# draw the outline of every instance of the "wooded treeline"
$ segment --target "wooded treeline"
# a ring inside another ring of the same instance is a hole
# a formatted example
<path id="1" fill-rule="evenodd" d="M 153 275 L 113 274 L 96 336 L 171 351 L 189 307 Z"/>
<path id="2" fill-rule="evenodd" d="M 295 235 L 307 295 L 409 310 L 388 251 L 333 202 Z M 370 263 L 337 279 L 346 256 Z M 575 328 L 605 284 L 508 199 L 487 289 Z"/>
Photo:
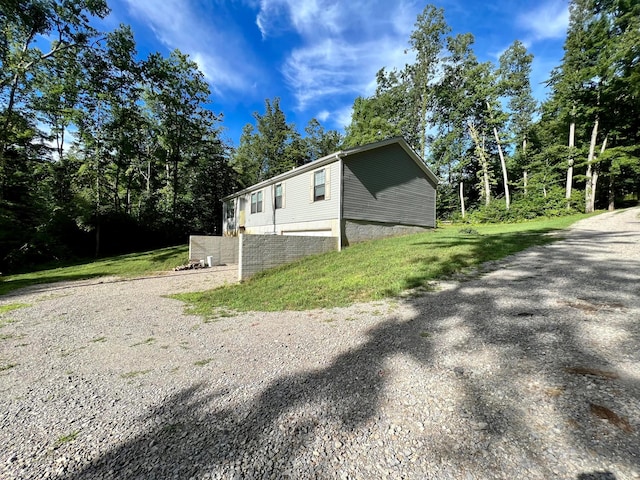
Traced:
<path id="1" fill-rule="evenodd" d="M 4 270 L 52 259 L 117 253 L 184 242 L 187 234 L 192 232 L 213 233 L 220 223 L 219 198 L 235 187 L 235 174 L 228 164 L 229 147 L 220 140 L 220 116 L 209 109 L 210 88 L 195 64 L 177 50 L 166 57 L 156 53 L 139 60 L 131 29 L 125 25 L 105 34 L 91 27 L 91 17 L 104 17 L 109 11 L 105 0 L 7 1 L 1 2 L 0 85 L 3 109 L 0 113 L 0 264 Z"/>
<path id="2" fill-rule="evenodd" d="M 530 80 L 533 57 L 517 39 L 500 57 L 497 65 L 479 61 L 473 51 L 474 38 L 470 33 L 451 35 L 442 10 L 428 5 L 418 18 L 409 42 L 415 61 L 400 70 L 381 70 L 377 76 L 377 89 L 374 96 L 356 99 L 351 124 L 347 129 L 346 145 L 355 145 L 396 135 L 404 135 L 443 181 L 438 190 L 438 213 L 440 218 L 461 218 L 470 208 L 475 221 L 494 221 L 530 218 L 540 215 L 559 215 L 569 211 L 590 211 L 639 201 L 640 183 L 640 3 L 632 0 L 573 0 L 570 4 L 570 20 L 562 63 L 551 72 L 548 82 L 550 93 L 545 102 L 538 104 L 533 98 Z"/>
<path id="3" fill-rule="evenodd" d="M 237 149 L 223 138 L 223 115 L 215 112 L 209 87 L 197 65 L 178 50 L 165 57 L 157 52 L 140 59 L 130 27 L 123 25 L 109 33 L 93 29 L 91 19 L 108 15 L 106 0 L 0 0 L 0 270 L 5 271 L 47 260 L 118 253 L 186 242 L 188 234 L 220 234 L 222 196 L 340 149 L 402 134 L 442 180 L 438 193 L 439 218 L 468 216 L 481 221 L 528 218 L 617 205 L 637 200 L 640 187 L 640 5 L 632 0 L 572 0 L 564 60 L 549 76 L 550 97 L 541 105 L 533 99 L 530 81 L 532 56 L 518 40 L 501 56 L 497 65 L 476 59 L 471 33 L 452 35 L 441 10 L 429 4 L 419 16 L 409 40 L 409 62 L 403 69 L 379 71 L 375 95 L 355 99 L 352 118 L 344 137 L 312 118 L 301 133 L 286 119 L 278 98 L 265 100 L 265 113 L 254 113 L 254 123 L 245 126 Z"/>

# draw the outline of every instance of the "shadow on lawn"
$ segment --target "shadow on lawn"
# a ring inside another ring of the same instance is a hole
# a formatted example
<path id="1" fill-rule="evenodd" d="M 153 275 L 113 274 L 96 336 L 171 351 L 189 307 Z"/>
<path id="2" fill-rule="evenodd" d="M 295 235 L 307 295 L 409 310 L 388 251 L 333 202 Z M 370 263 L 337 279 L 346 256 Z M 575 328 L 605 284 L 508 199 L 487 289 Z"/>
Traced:
<path id="1" fill-rule="evenodd" d="M 58 275 L 54 274 L 42 276 L 36 278 L 18 279 L 14 279 L 6 280 L 0 279 L 0 298 L 7 299 L 11 297 L 11 293 L 17 290 L 28 287 L 33 287 L 37 289 L 42 285 L 47 284 L 72 281 L 87 280 L 108 275 L 108 273 L 94 273 L 90 274 L 66 275 Z"/>
<path id="2" fill-rule="evenodd" d="M 638 424 L 629 433 L 590 415 L 589 404 L 600 404 L 623 416 L 629 416 L 640 401 L 640 386 L 637 379 L 578 375 L 567 370 L 574 367 L 605 371 L 612 370 L 605 354 L 585 343 L 579 333 L 585 321 L 624 321 L 624 308 L 638 309 L 640 261 L 636 260 L 603 262 L 589 256 L 613 243 L 631 241 L 631 234 L 574 232 L 567 244 L 513 259 L 507 271 L 513 278 L 493 276 L 410 300 L 417 313 L 411 320 L 388 319 L 371 330 L 367 342 L 336 357 L 328 367 L 280 377 L 267 385 L 254 399 L 235 405 L 234 390 L 212 392 L 204 385 L 195 385 L 162 402 L 139 421 L 151 426 L 145 432 L 108 451 L 81 470 L 61 476 L 66 479 L 101 478 L 162 478 L 169 472 L 177 478 L 201 477 L 207 473 L 222 472 L 226 478 L 334 478 L 337 474 L 330 458 L 308 454 L 326 424 L 338 425 L 346 434 L 377 422 L 388 380 L 384 363 L 396 355 L 408 356 L 424 368 L 443 368 L 441 358 L 436 358 L 434 339 L 444 339 L 454 323 L 467 327 L 468 338 L 451 349 L 472 352 L 482 349 L 494 354 L 494 370 L 480 376 L 481 364 L 462 364 L 451 367 L 448 378 L 461 392 L 454 413 L 470 415 L 473 421 L 486 424 L 486 436 L 490 444 L 506 439 L 517 457 L 490 451 L 492 471 L 480 471 L 481 475 L 499 474 L 508 461 L 527 461 L 538 477 L 558 477 L 547 465 L 552 446 L 541 442 L 536 420 L 544 411 L 527 412 L 531 417 L 522 416 L 521 398 L 538 393 L 527 390 L 526 383 L 531 377 L 558 387 L 547 399 L 564 423 L 558 426 L 578 452 L 590 452 L 603 471 L 571 473 L 576 479 L 616 479 L 610 465 L 621 464 L 640 469 Z M 430 448 L 418 453 L 452 467 L 454 472 L 473 471 L 474 453 L 450 448 Z M 637 360 L 640 331 L 637 323 L 628 325 L 625 334 L 607 344 L 619 354 Z M 568 303 L 555 305 L 545 304 L 546 291 L 560 291 Z M 492 248 L 497 242 L 472 238 L 478 249 Z M 499 390 L 512 392 L 502 403 L 491 395 Z M 516 378 L 499 366 L 519 365 Z M 301 452 L 318 460 L 314 464 L 300 463 Z M 579 302 L 588 302 L 596 311 L 580 310 Z M 612 398 L 608 393 L 613 383 L 617 394 Z M 455 260 L 464 265 L 466 257 Z"/>

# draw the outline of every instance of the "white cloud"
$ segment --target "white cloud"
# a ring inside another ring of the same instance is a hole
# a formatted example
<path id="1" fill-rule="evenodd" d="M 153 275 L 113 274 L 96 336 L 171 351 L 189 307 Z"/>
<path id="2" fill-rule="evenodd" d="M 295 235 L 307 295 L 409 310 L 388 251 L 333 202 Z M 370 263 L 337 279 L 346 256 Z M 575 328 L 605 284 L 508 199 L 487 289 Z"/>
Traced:
<path id="1" fill-rule="evenodd" d="M 528 31 L 532 34 L 534 41 L 549 39 L 555 39 L 562 38 L 566 35 L 569 19 L 569 10 L 566 1 L 549 0 L 539 6 L 535 10 L 523 13 L 518 16 L 517 21 L 520 27 Z"/>
<path id="2" fill-rule="evenodd" d="M 343 40 L 329 39 L 294 50 L 286 61 L 282 71 L 288 84 L 293 90 L 300 109 L 305 109 L 307 105 L 324 97 L 348 94 L 353 96 L 373 94 L 376 85 L 375 74 L 382 67 L 401 67 L 407 60 L 403 47 L 392 40 L 382 38 L 359 43 L 349 43 Z"/>
<path id="3" fill-rule="evenodd" d="M 349 2 L 341 2 L 333 0 L 260 0 L 260 10 L 256 22 L 260 28 L 264 38 L 294 32 L 299 36 L 300 44 L 289 53 L 282 66 L 282 73 L 297 102 L 297 108 L 303 110 L 325 99 L 349 96 L 351 103 L 357 95 L 371 95 L 375 88 L 375 74 L 382 67 L 390 68 L 401 67 L 409 60 L 405 52 L 409 35 L 414 25 L 418 9 L 413 3 L 405 1 L 391 2 L 384 0 L 356 0 Z"/>
<path id="4" fill-rule="evenodd" d="M 264 37 L 277 34 L 284 30 L 293 30 L 304 36 L 314 33 L 319 34 L 337 34 L 344 30 L 345 25 L 343 23 L 344 17 L 342 12 L 350 6 L 340 4 L 334 1 L 326 0 L 260 0 L 260 13 L 259 11 L 256 21 Z"/>
<path id="5" fill-rule="evenodd" d="M 316 116 L 317 119 L 321 122 L 326 122 L 326 121 L 330 116 L 331 115 L 329 111 L 327 110 L 321 110 Z"/>
<path id="6" fill-rule="evenodd" d="M 181 0 L 164 0 L 160 2 L 153 0 L 124 0 L 132 14 L 150 27 L 158 39 L 169 49 L 177 48 L 186 53 L 195 61 L 215 91 L 219 94 L 221 89 L 240 91 L 251 89 L 252 79 L 256 76 L 254 64 L 245 54 L 251 50 L 242 42 L 242 35 L 233 35 L 229 33 L 230 25 L 223 26 L 212 24 L 212 16 L 196 11 L 191 3 Z"/>

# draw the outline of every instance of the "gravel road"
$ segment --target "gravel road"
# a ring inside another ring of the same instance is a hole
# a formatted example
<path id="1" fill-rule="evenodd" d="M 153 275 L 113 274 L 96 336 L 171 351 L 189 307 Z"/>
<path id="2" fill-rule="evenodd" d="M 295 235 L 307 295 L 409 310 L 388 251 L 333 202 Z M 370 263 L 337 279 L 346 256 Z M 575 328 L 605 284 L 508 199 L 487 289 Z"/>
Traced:
<path id="1" fill-rule="evenodd" d="M 442 282 L 435 291 L 345 308 L 304 312 L 249 313 L 210 322 L 185 314 L 181 302 L 162 296 L 177 291 L 200 290 L 236 278 L 233 267 L 126 281 L 107 279 L 32 287 L 0 298 L 0 305 L 22 303 L 30 305 L 0 315 L 0 479 L 166 479 L 267 478 L 326 479 L 540 479 L 615 480 L 640 479 L 640 208 L 584 219 L 554 244 L 531 249 L 484 268 L 482 274 L 466 281 Z"/>

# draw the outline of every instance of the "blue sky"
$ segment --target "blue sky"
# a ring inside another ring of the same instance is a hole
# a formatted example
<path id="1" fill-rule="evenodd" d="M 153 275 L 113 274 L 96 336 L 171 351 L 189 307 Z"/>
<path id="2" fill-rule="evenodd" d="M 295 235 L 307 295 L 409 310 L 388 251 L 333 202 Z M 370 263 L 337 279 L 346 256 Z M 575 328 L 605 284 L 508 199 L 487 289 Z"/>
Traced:
<path id="1" fill-rule="evenodd" d="M 288 121 L 294 122 L 301 133 L 311 117 L 317 117 L 326 128 L 341 129 L 350 122 L 350 110 L 355 97 L 371 95 L 375 88 L 375 74 L 381 68 L 401 67 L 410 60 L 405 51 L 417 16 L 428 3 L 408 0 L 110 0 L 111 13 L 102 27 L 111 30 L 121 23 L 132 25 L 141 57 L 155 50 L 165 54 L 176 48 L 190 55 L 198 64 L 212 88 L 212 110 L 224 113 L 225 137 L 237 146 L 243 125 L 253 121 L 253 111 L 264 112 L 264 99 L 279 97 Z M 479 59 L 497 62 L 499 55 L 516 39 L 522 41 L 535 56 L 532 81 L 535 95 L 541 100 L 545 94 L 542 83 L 560 60 L 568 19 L 568 0 L 443 0 L 430 2 L 443 9 L 453 34 L 471 32 L 477 38 L 474 50 Z"/>

